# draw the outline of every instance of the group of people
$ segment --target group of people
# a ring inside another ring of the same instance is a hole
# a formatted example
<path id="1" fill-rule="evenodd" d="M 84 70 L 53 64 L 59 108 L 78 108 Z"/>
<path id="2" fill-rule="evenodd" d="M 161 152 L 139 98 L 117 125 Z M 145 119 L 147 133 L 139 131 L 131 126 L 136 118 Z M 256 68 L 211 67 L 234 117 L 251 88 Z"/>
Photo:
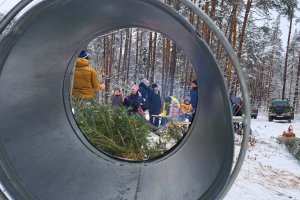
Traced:
<path id="1" fill-rule="evenodd" d="M 163 102 L 160 95 L 159 86 L 155 83 L 151 84 L 148 80 L 144 79 L 139 85 L 133 84 L 131 88 L 130 94 L 124 98 L 122 97 L 120 88 L 115 88 L 112 95 L 110 99 L 113 106 L 119 106 L 123 105 L 129 108 L 129 114 L 134 115 L 138 117 L 145 117 L 147 112 L 149 115 L 149 122 L 157 127 L 162 126 L 166 126 L 171 119 L 175 122 L 180 122 L 187 121 L 191 122 L 194 114 L 197 107 L 198 97 L 198 91 L 197 80 L 193 80 L 191 83 L 191 90 L 189 96 L 187 96 L 180 102 L 173 96 L 168 96 L 163 98 Z"/>
<path id="2" fill-rule="evenodd" d="M 164 97 L 162 102 L 158 85 L 156 83 L 150 84 L 150 81 L 143 79 L 139 85 L 135 84 L 131 86 L 130 94 L 123 98 L 120 88 L 114 88 L 113 92 L 110 98 L 110 102 L 112 106 L 124 106 L 128 108 L 130 115 L 134 115 L 137 117 L 144 117 L 146 120 L 146 113 L 149 113 L 149 122 L 156 127 L 162 126 L 166 126 L 170 120 L 177 121 L 187 121 L 191 122 L 197 106 L 198 98 L 198 84 L 196 79 L 191 82 L 191 89 L 188 96 L 187 96 L 180 102 L 173 96 Z M 75 69 L 72 94 L 76 97 L 82 99 L 92 99 L 94 96 L 94 91 L 105 90 L 105 85 L 99 83 L 97 73 L 89 64 L 88 52 L 82 51 L 77 60 Z"/>

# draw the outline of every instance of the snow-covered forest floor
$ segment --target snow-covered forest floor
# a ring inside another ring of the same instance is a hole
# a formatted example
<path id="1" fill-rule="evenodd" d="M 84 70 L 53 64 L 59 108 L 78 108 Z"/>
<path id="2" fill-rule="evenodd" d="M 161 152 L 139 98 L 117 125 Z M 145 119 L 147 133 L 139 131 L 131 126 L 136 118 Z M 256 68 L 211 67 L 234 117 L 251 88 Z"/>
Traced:
<path id="1" fill-rule="evenodd" d="M 268 122 L 267 117 L 267 113 L 263 112 L 260 112 L 257 119 L 251 119 L 251 128 L 256 138 L 256 142 L 254 146 L 249 146 L 245 160 L 241 170 L 233 186 L 224 200 L 285 200 L 289 199 L 298 200 L 300 199 L 300 161 L 296 160 L 283 144 L 279 144 L 276 139 L 281 134 L 288 129 L 289 125 L 292 125 L 297 137 L 300 137 L 300 117 L 295 115 L 295 120 L 290 124 L 285 121 L 279 121 L 275 120 L 272 122 Z M 240 145 L 236 145 L 236 159 L 240 149 Z"/>

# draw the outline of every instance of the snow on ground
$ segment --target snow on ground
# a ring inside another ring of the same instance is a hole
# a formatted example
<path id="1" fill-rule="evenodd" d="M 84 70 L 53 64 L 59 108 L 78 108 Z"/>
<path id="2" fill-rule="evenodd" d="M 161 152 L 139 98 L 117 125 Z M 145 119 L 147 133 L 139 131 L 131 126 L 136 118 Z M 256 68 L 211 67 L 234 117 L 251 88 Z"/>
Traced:
<path id="1" fill-rule="evenodd" d="M 224 200 L 288 200 L 300 200 L 300 161 L 296 160 L 288 151 L 286 147 L 282 144 L 277 143 L 276 138 L 288 129 L 289 125 L 292 125 L 297 137 L 300 137 L 300 119 L 295 116 L 295 120 L 290 124 L 285 121 L 279 121 L 275 120 L 272 122 L 268 122 L 267 117 L 267 113 L 263 112 L 260 112 L 257 119 L 251 119 L 251 128 L 255 136 L 256 142 L 253 146 L 249 146 L 242 168 L 234 184 Z M 240 149 L 240 145 L 236 145 L 236 159 Z"/>

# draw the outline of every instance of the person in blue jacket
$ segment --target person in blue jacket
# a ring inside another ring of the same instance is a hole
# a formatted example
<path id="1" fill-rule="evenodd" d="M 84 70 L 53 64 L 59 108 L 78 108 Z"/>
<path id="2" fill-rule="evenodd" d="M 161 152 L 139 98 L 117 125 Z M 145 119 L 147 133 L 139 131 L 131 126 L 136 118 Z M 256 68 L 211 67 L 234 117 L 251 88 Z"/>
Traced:
<path id="1" fill-rule="evenodd" d="M 191 82 L 191 87 L 190 94 L 191 100 L 190 102 L 192 106 L 192 111 L 194 115 L 195 112 L 197 107 L 198 99 L 198 84 L 196 79 Z"/>
<path id="2" fill-rule="evenodd" d="M 123 105 L 129 108 L 129 114 L 134 114 L 138 117 L 142 117 L 140 113 L 139 112 L 139 107 L 143 107 L 143 99 L 138 91 L 139 91 L 139 87 L 136 85 L 132 85 L 131 87 L 131 91 L 130 95 L 129 95 L 125 97 Z"/>
<path id="3" fill-rule="evenodd" d="M 143 79 L 143 80 L 139 85 L 139 92 L 141 95 L 144 101 L 144 109 L 147 110 L 148 110 L 150 105 L 148 104 L 150 104 L 149 100 L 150 96 L 152 93 L 152 91 L 150 87 L 150 83 L 147 79 Z"/>
<path id="4" fill-rule="evenodd" d="M 155 125 L 157 128 L 159 125 L 159 119 L 158 117 L 154 117 L 151 115 L 159 115 L 161 112 L 162 104 L 160 94 L 160 92 L 157 84 L 153 83 L 152 86 L 153 92 L 150 94 L 149 99 L 149 110 L 150 120 L 149 120 L 151 124 Z"/>

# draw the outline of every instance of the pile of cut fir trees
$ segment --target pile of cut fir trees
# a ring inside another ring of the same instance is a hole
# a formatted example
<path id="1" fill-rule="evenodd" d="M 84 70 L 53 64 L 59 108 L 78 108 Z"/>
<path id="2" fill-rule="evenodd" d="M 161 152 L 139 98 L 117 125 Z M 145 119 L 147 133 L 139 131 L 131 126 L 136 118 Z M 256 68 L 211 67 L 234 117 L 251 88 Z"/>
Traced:
<path id="1" fill-rule="evenodd" d="M 153 135 L 148 124 L 141 118 L 137 118 L 132 115 L 128 115 L 128 110 L 124 107 L 113 107 L 109 104 L 104 103 L 100 103 L 95 100 L 77 100 L 73 99 L 72 104 L 74 111 L 74 115 L 77 123 L 82 132 L 89 142 L 96 148 L 101 151 L 116 157 L 135 160 L 144 160 L 154 158 L 163 154 L 168 150 L 168 141 L 161 139 L 157 140 L 153 140 L 151 136 Z"/>
<path id="2" fill-rule="evenodd" d="M 286 132 L 285 130 L 282 135 L 277 138 L 278 142 L 285 145 L 290 153 L 298 160 L 300 160 L 300 138 L 296 137 L 296 135 L 293 131 L 293 129 L 291 125 Z"/>

